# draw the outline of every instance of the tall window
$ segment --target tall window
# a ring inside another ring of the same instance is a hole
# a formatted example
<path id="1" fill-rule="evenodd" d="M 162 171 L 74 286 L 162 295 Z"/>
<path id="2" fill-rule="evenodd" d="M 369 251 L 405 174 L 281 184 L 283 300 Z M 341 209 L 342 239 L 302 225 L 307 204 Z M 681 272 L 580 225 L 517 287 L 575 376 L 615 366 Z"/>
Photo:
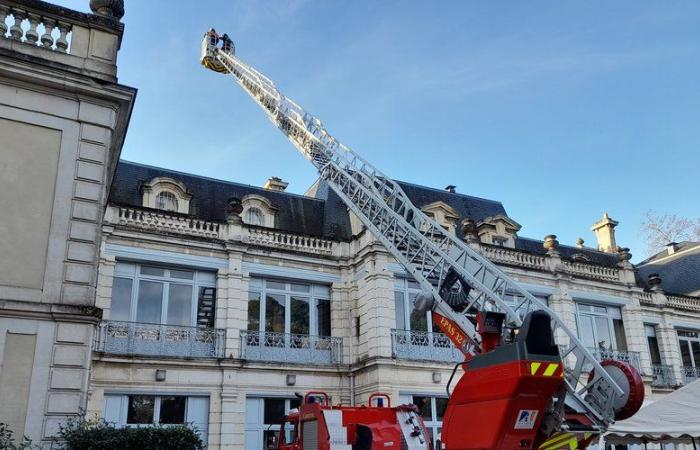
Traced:
<path id="1" fill-rule="evenodd" d="M 620 308 L 611 306 L 606 306 L 577 303 L 577 325 L 579 338 L 588 349 L 608 351 L 614 350 L 627 351 L 627 346 Z"/>
<path id="2" fill-rule="evenodd" d="M 440 439 L 442 423 L 448 400 L 447 397 L 426 395 L 403 395 L 402 393 L 400 400 L 403 403 L 411 403 L 416 405 L 419 409 L 423 420 L 430 433 L 433 443 Z"/>
<path id="3" fill-rule="evenodd" d="M 656 327 L 653 325 L 645 324 L 645 332 L 647 339 L 651 362 L 652 365 L 660 365 L 662 364 L 660 352 L 657 338 L 656 333 Z"/>
<path id="4" fill-rule="evenodd" d="M 167 191 L 163 191 L 156 195 L 156 208 L 167 211 L 178 211 L 178 202 L 176 196 L 171 192 Z"/>
<path id="5" fill-rule="evenodd" d="M 315 284 L 253 278 L 250 281 L 248 309 L 248 330 L 318 336 L 331 336 L 330 309 L 330 290 L 328 286 Z"/>
<path id="6" fill-rule="evenodd" d="M 255 207 L 250 207 L 246 213 L 246 218 L 245 222 L 250 225 L 264 226 L 264 219 L 263 212 L 259 208 Z"/>
<path id="7" fill-rule="evenodd" d="M 677 330 L 682 361 L 684 367 L 700 367 L 700 334 L 698 331 L 686 330 Z"/>
<path id="8" fill-rule="evenodd" d="M 247 397 L 246 405 L 245 446 L 246 450 L 265 450 L 274 444 L 283 418 L 291 409 L 298 408 L 300 404 L 299 399 L 293 398 L 269 398 Z M 291 428 L 284 430 L 289 434 Z M 290 440 L 288 434 L 287 441 Z"/>
<path id="9" fill-rule="evenodd" d="M 433 332 L 433 328 L 431 312 L 419 311 L 414 308 L 414 300 L 421 291 L 419 283 L 413 280 L 407 279 L 396 279 L 394 291 L 395 301 L 396 325 L 397 330 Z"/>
<path id="10" fill-rule="evenodd" d="M 214 326 L 215 276 L 213 272 L 196 271 L 188 269 L 164 267 L 118 262 L 115 268 L 110 316 L 110 320 L 189 326 Z"/>

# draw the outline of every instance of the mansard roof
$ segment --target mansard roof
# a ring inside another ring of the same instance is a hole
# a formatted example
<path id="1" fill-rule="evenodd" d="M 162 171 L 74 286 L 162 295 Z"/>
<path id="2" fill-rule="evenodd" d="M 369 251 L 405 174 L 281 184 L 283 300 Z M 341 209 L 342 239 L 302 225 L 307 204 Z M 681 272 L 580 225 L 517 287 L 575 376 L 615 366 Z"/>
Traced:
<path id="1" fill-rule="evenodd" d="M 290 232 L 336 239 L 345 239 L 350 237 L 350 227 L 339 229 L 325 223 L 325 212 L 326 202 L 321 200 L 294 194 L 269 190 L 258 187 L 200 176 L 121 160 L 118 165 L 110 193 L 110 202 L 121 205 L 142 207 L 142 196 L 141 187 L 155 177 L 168 177 L 184 184 L 192 195 L 190 203 L 190 214 L 204 220 L 225 222 L 228 202 L 231 198 L 241 199 L 247 195 L 253 194 L 265 197 L 276 207 L 276 228 Z M 335 230 L 335 234 L 326 231 Z"/>
<path id="2" fill-rule="evenodd" d="M 303 195 L 270 190 L 259 187 L 227 181 L 121 160 L 118 165 L 110 194 L 110 203 L 136 207 L 142 207 L 142 187 L 156 177 L 168 177 L 185 185 L 192 198 L 190 202 L 190 214 L 204 220 L 225 222 L 228 202 L 231 198 L 241 199 L 249 194 L 265 197 L 276 209 L 276 228 L 284 231 L 322 237 L 335 240 L 349 240 L 352 236 L 349 214 L 347 208 L 339 197 L 331 190 L 326 182 L 319 180 Z M 501 216 L 509 217 L 501 202 L 419 185 L 407 182 L 397 181 L 411 201 L 419 208 L 439 202 L 446 204 L 460 215 L 458 222 L 469 217 L 478 223 L 491 217 Z M 574 259 L 575 254 L 582 254 L 591 263 L 614 268 L 619 261 L 617 255 L 588 248 L 581 248 L 559 245 L 560 254 L 567 259 Z M 541 240 L 519 237 L 515 237 L 515 249 L 536 254 L 546 254 Z M 463 238 L 461 226 L 456 226 L 457 237 Z"/>
<path id="3" fill-rule="evenodd" d="M 637 265 L 638 271 L 638 281 L 649 289 L 648 276 L 653 273 L 658 273 L 661 279 L 661 288 L 665 293 L 692 296 L 700 296 L 700 242 L 685 241 L 676 245 L 675 251 L 671 254 L 665 249 Z"/>

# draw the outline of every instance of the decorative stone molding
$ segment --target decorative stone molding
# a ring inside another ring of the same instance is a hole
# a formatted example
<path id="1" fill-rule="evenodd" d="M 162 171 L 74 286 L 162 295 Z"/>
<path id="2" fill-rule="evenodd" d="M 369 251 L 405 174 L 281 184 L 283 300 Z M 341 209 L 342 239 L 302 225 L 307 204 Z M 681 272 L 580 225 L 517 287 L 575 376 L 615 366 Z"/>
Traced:
<path id="1" fill-rule="evenodd" d="M 438 201 L 424 206 L 421 209 L 424 213 L 430 217 L 452 234 L 456 234 L 456 225 L 459 218 L 459 213 L 442 201 Z"/>
<path id="2" fill-rule="evenodd" d="M 479 238 L 477 230 L 475 221 L 470 218 L 465 218 L 462 222 L 462 231 L 464 239 L 468 243 L 474 243 L 479 242 Z"/>
<path id="3" fill-rule="evenodd" d="M 124 0 L 90 0 L 89 6 L 93 13 L 103 16 L 109 17 L 113 17 L 117 19 L 121 19 L 125 15 L 124 6 Z"/>
<path id="4" fill-rule="evenodd" d="M 502 214 L 499 214 L 495 216 L 486 218 L 477 224 L 477 231 L 479 238 L 482 243 L 497 245 L 504 247 L 515 248 L 515 240 L 517 233 L 522 226 L 510 218 Z"/>
<path id="5" fill-rule="evenodd" d="M 250 225 L 261 226 L 269 228 L 274 228 L 277 209 L 267 198 L 257 195 L 252 194 L 244 196 L 241 202 L 242 209 L 241 216 L 244 223 Z"/>
<path id="6" fill-rule="evenodd" d="M 321 255 L 332 255 L 333 251 L 333 241 L 331 241 L 315 237 L 294 234 L 270 230 L 250 228 L 248 238 L 250 244 L 283 249 L 290 250 L 297 252 L 318 254 Z"/>
<path id="7" fill-rule="evenodd" d="M 547 251 L 548 255 L 558 255 L 559 253 L 558 251 L 559 243 L 556 235 L 551 234 L 544 237 L 543 246 Z"/>
<path id="8" fill-rule="evenodd" d="M 162 209 L 158 203 L 159 196 L 172 194 L 177 202 L 176 209 L 172 209 L 172 211 L 184 214 L 189 214 L 189 206 L 192 195 L 188 193 L 185 185 L 179 181 L 166 177 L 156 177 L 141 187 L 142 193 L 142 206 L 155 209 Z"/>
<path id="9" fill-rule="evenodd" d="M 150 231 L 155 231 L 165 233 L 172 233 L 213 238 L 220 238 L 220 224 L 187 217 L 170 214 L 125 207 L 111 208 L 109 209 L 117 209 L 117 217 L 113 218 L 114 214 L 110 210 L 105 218 L 116 219 L 117 224 L 130 226 Z"/>

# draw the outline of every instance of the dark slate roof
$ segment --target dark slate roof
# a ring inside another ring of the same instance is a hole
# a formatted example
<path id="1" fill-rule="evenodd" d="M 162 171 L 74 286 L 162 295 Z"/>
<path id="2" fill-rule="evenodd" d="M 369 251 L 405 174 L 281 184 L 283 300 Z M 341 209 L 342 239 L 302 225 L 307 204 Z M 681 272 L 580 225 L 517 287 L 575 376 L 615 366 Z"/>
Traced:
<path id="1" fill-rule="evenodd" d="M 258 187 L 216 179 L 120 160 L 110 192 L 110 202 L 121 205 L 141 207 L 142 201 L 141 186 L 156 177 L 168 177 L 182 182 L 193 196 L 190 202 L 190 215 L 209 221 L 225 221 L 227 204 L 230 198 L 241 198 L 252 193 L 264 197 L 277 208 L 276 228 L 285 231 L 322 237 L 335 240 L 349 240 L 351 236 L 350 219 L 346 207 L 338 196 L 331 190 L 326 182 L 319 180 L 308 190 L 305 196 L 268 190 Z M 508 214 L 501 202 L 404 182 L 397 181 L 412 202 L 419 208 L 440 201 L 450 206 L 460 215 L 459 220 L 470 218 L 478 222 L 490 217 Z M 563 258 L 572 259 L 575 254 L 582 254 L 593 264 L 614 267 L 619 261 L 616 254 L 605 253 L 589 248 L 582 249 L 563 245 L 558 248 Z M 546 254 L 541 240 L 518 237 L 516 241 L 516 249 L 536 254 Z M 457 236 L 462 237 L 461 227 L 457 227 Z"/>
<path id="2" fill-rule="evenodd" d="M 247 195 L 253 194 L 265 197 L 277 208 L 276 222 L 278 229 L 295 233 L 339 239 L 349 237 L 350 229 L 349 225 L 332 236 L 324 231 L 328 228 L 333 228 L 324 224 L 325 212 L 325 202 L 321 200 L 289 193 L 271 191 L 258 187 L 210 178 L 121 160 L 118 165 L 110 193 L 110 201 L 116 204 L 141 207 L 142 203 L 141 186 L 156 177 L 168 177 L 182 182 L 193 196 L 190 202 L 190 212 L 192 216 L 211 221 L 225 221 L 228 200 L 232 198 L 242 198 Z"/>
<path id="3" fill-rule="evenodd" d="M 692 242 L 686 241 L 679 244 L 674 254 L 669 255 L 667 250 L 662 251 L 642 262 L 637 265 L 638 271 L 638 282 L 649 289 L 648 280 L 648 274 L 658 273 L 662 280 L 661 287 L 665 293 L 693 296 L 700 296 L 700 242 Z"/>
<path id="4" fill-rule="evenodd" d="M 581 248 L 559 244 L 558 250 L 562 258 L 573 260 L 575 255 L 579 254 L 584 256 L 589 263 L 599 265 L 610 267 L 616 267 L 620 261 L 616 253 L 606 253 L 590 248 Z M 531 253 L 545 255 L 547 252 L 543 245 L 543 241 L 529 238 L 518 237 L 515 244 L 515 248 L 521 250 Z"/>
<path id="5" fill-rule="evenodd" d="M 477 221 L 500 214 L 507 215 L 503 206 L 500 202 L 461 194 L 400 181 L 396 181 L 416 207 L 421 208 L 429 204 L 441 201 L 453 208 L 460 216 L 460 220 L 469 217 Z M 325 181 L 319 180 L 307 191 L 307 195 L 326 200 L 326 225 L 332 227 L 343 230 L 350 228 L 349 218 L 346 207 L 342 201 L 329 187 Z M 461 227 L 457 227 L 457 236 L 462 237 Z"/>

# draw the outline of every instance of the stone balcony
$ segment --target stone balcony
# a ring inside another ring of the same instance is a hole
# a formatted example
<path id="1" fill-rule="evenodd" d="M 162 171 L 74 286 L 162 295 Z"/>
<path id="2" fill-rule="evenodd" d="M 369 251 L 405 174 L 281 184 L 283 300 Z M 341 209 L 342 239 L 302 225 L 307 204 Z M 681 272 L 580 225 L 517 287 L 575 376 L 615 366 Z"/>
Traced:
<path id="1" fill-rule="evenodd" d="M 279 362 L 298 364 L 308 364 L 323 365 L 340 364 L 342 360 L 342 338 L 336 337 L 324 337 L 296 334 L 241 330 L 241 359 L 250 361 Z"/>
<path id="2" fill-rule="evenodd" d="M 108 354 L 123 355 L 134 355 L 158 357 L 195 358 L 224 358 L 224 351 L 225 333 L 223 329 L 200 327 L 194 327 L 114 321 L 104 321 L 99 324 L 95 347 L 95 351 Z"/>
<path id="3" fill-rule="evenodd" d="M 464 355 L 456 348 L 445 334 L 436 332 L 429 332 L 402 330 L 391 329 L 392 349 L 393 356 L 398 359 L 456 363 L 464 360 Z"/>
<path id="4" fill-rule="evenodd" d="M 120 46 L 123 30 L 123 26 L 117 18 L 83 13 L 37 0 L 0 0 L 0 53 L 35 61 L 51 66 L 111 82 L 116 82 L 117 65 L 117 52 Z"/>

